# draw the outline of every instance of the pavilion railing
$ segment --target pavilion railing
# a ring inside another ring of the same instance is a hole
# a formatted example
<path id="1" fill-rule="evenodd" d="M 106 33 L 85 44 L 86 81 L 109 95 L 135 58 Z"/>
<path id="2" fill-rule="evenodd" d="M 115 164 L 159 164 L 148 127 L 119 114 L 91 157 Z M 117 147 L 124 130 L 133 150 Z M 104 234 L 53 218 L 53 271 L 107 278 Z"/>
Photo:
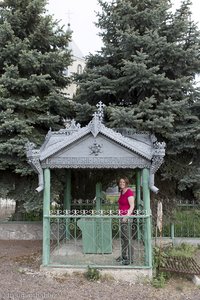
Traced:
<path id="1" fill-rule="evenodd" d="M 89 266 L 107 268 L 151 268 L 151 247 L 150 243 L 151 237 L 148 237 L 146 227 L 149 226 L 149 220 L 152 216 L 143 211 L 141 212 L 137 211 L 132 217 L 126 217 L 126 222 L 122 222 L 123 217 L 119 216 L 118 212 L 109 211 L 107 212 L 103 211 L 95 212 L 94 210 L 86 211 L 65 211 L 64 213 L 58 210 L 51 212 L 49 216 L 44 216 L 44 218 L 49 220 L 50 228 L 50 246 L 49 265 L 54 266 L 70 266 L 85 267 Z M 120 259 L 123 253 L 123 260 Z"/>

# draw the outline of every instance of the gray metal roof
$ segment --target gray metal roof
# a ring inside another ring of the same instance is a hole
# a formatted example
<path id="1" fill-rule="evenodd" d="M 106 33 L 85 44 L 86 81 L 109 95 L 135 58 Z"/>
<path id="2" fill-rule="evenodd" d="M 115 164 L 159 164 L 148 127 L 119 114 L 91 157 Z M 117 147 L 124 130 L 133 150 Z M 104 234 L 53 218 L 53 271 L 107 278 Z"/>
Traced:
<path id="1" fill-rule="evenodd" d="M 61 129 L 58 131 L 54 132 L 50 130 L 47 135 L 43 144 L 39 149 L 35 149 L 34 145 L 30 142 L 27 146 L 27 153 L 28 161 L 34 169 L 39 175 L 39 190 L 43 190 L 43 173 L 42 169 L 47 168 L 94 168 L 98 169 L 117 168 L 146 168 L 150 169 L 150 185 L 151 189 L 157 191 L 157 188 L 154 187 L 154 175 L 162 163 L 165 153 L 165 143 L 159 143 L 154 135 L 151 135 L 147 133 L 130 133 L 132 132 L 127 130 L 123 134 L 105 126 L 102 121 L 102 111 L 103 107 L 101 104 L 98 113 L 94 114 L 92 119 L 87 126 L 82 127 L 73 120 L 68 128 Z"/>

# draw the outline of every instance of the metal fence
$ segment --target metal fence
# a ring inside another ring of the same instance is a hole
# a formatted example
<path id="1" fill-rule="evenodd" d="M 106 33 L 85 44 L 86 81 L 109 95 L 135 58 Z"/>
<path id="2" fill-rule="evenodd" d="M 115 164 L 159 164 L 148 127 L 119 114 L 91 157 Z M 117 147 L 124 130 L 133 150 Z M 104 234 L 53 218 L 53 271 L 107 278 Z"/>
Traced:
<path id="1" fill-rule="evenodd" d="M 132 268 L 149 268 L 150 261 L 149 252 L 150 251 L 148 238 L 146 235 L 147 219 L 151 218 L 151 216 L 146 214 L 140 214 L 128 217 L 126 223 L 122 222 L 122 216 L 117 215 L 101 215 L 103 214 L 96 215 L 92 214 L 90 215 L 82 214 L 60 215 L 59 212 L 56 214 L 52 214 L 48 217 L 50 224 L 50 234 L 51 238 L 50 243 L 50 252 L 49 265 L 54 266 L 68 266 L 75 265 L 83 267 L 91 266 L 96 267 L 104 267 L 117 268 L 121 267 Z"/>
<path id="2" fill-rule="evenodd" d="M 200 204 L 190 203 L 186 202 L 182 202 L 174 209 L 171 216 L 170 217 L 166 216 L 165 217 L 165 213 L 163 213 L 163 223 L 162 236 L 174 239 L 175 238 L 200 238 Z M 156 229 L 155 231 L 156 225 L 154 221 L 153 232 L 153 236 L 157 235 L 156 234 Z"/>
<path id="3" fill-rule="evenodd" d="M 191 203 L 187 202 L 180 202 L 176 209 L 173 212 L 172 217 L 165 216 L 165 211 L 163 214 L 163 228 L 162 235 L 163 237 L 174 238 L 178 237 L 187 238 L 200 238 L 200 204 Z M 7 221 L 12 215 L 14 213 L 16 204 L 14 200 L 10 199 L 4 199 L 0 198 L 0 221 Z M 89 200 L 83 203 L 79 198 L 73 205 L 74 209 L 84 210 L 91 209 L 91 205 L 94 205 L 94 199 L 91 204 Z M 116 200 L 111 203 L 103 203 L 104 209 L 111 210 L 117 209 Z M 153 232 L 152 234 L 155 238 L 156 234 L 156 224 L 157 223 L 153 222 Z M 112 221 L 112 226 L 116 226 L 114 221 Z M 73 224 L 75 224 L 70 221 Z"/>

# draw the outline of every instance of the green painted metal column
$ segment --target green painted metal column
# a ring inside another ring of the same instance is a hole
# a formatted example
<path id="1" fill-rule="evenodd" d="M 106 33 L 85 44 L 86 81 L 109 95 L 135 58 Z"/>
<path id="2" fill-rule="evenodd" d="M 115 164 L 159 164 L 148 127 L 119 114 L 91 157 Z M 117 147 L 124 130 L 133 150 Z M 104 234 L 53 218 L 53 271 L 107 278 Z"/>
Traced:
<path id="1" fill-rule="evenodd" d="M 138 169 L 136 173 L 136 204 L 137 210 L 141 210 L 142 209 L 141 204 L 141 170 Z M 138 218 L 137 221 L 137 237 L 139 241 L 141 238 L 141 232 L 140 223 L 143 221 Z"/>
<path id="2" fill-rule="evenodd" d="M 136 194 L 137 208 L 140 209 L 141 203 L 141 172 L 138 168 L 136 175 Z"/>
<path id="3" fill-rule="evenodd" d="M 147 215 L 150 215 L 150 216 L 145 219 L 145 228 L 144 226 L 145 234 L 145 249 L 146 265 L 147 263 L 149 267 L 152 267 L 152 245 L 151 226 L 151 217 L 150 200 L 149 180 L 149 170 L 145 168 L 144 168 L 142 172 L 142 178 L 143 192 L 144 210 L 145 210 Z"/>
<path id="4" fill-rule="evenodd" d="M 44 169 L 44 183 L 43 202 L 43 265 L 46 266 L 49 264 L 50 256 L 50 169 Z"/>
<path id="5" fill-rule="evenodd" d="M 102 185 L 99 181 L 97 184 L 96 182 L 96 210 L 98 213 L 101 209 L 101 197 L 102 189 Z"/>
<path id="6" fill-rule="evenodd" d="M 174 245 L 175 233 L 175 228 L 174 223 L 171 223 L 170 226 L 170 233 L 172 241 L 173 246 Z"/>
<path id="7" fill-rule="evenodd" d="M 66 171 L 66 183 L 64 193 L 64 209 L 70 210 L 71 208 L 71 171 L 72 170 L 68 169 Z"/>
<path id="8" fill-rule="evenodd" d="M 64 210 L 72 211 L 71 210 L 71 171 L 72 170 L 68 169 L 66 171 L 66 181 L 64 193 Z M 66 220 L 66 239 L 70 240 L 70 221 L 67 217 Z"/>

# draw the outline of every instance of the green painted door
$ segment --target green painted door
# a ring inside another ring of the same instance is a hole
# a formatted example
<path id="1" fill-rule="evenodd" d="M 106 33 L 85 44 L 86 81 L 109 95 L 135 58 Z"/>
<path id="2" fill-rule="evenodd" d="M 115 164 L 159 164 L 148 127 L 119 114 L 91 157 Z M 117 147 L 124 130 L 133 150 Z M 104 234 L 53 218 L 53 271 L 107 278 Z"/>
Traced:
<path id="1" fill-rule="evenodd" d="M 83 249 L 83 253 L 100 254 L 112 253 L 112 226 L 111 219 L 105 218 L 101 217 L 103 218 L 82 218 L 77 221 L 78 225 L 82 232 Z"/>

